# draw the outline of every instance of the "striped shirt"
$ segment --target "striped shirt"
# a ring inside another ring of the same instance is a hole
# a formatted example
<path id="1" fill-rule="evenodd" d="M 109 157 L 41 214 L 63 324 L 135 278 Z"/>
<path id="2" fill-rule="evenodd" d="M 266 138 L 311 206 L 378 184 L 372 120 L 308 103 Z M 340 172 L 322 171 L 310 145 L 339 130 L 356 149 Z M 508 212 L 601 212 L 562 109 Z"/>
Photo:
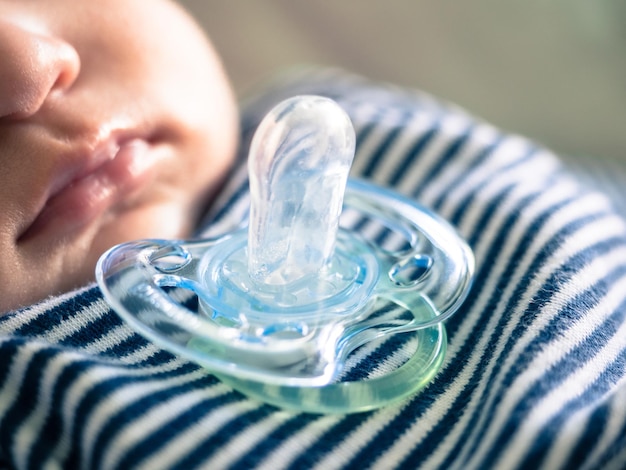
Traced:
<path id="1" fill-rule="evenodd" d="M 243 396 L 197 365 L 166 352 L 133 331 L 109 308 L 95 284 L 0 317 L 0 463 L 10 468 L 158 469 L 403 468 L 449 469 L 528 468 L 622 468 L 626 467 L 626 230 L 624 202 L 618 190 L 624 171 L 602 171 L 602 162 L 587 163 L 560 157 L 523 137 L 507 134 L 457 108 L 422 93 L 378 84 L 332 70 L 303 70 L 270 85 L 243 104 L 241 163 L 260 119 L 278 101 L 297 94 L 321 94 L 337 100 L 353 120 L 358 142 L 352 174 L 398 191 L 447 218 L 469 242 L 476 255 L 475 283 L 464 305 L 446 322 L 448 348 L 444 363 L 432 382 L 413 397 L 374 411 L 347 415 L 320 415 L 285 411 Z M 245 164 L 235 167 L 228 184 L 208 214 L 199 233 L 206 235 L 232 230 L 247 216 L 248 200 Z"/>

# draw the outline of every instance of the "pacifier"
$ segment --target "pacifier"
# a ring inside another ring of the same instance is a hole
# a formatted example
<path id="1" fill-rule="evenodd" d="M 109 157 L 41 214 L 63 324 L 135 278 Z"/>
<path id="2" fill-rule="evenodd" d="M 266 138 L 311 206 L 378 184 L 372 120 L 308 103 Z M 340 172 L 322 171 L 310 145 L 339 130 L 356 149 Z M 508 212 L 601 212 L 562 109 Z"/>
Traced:
<path id="1" fill-rule="evenodd" d="M 474 260 L 470 249 L 446 221 L 409 199 L 387 189 L 348 177 L 355 151 L 355 134 L 348 115 L 332 100 L 317 96 L 298 96 L 280 103 L 264 118 L 254 136 L 248 161 L 250 196 L 249 224 L 224 235 L 200 240 L 140 240 L 113 247 L 100 258 L 95 275 L 106 300 L 132 328 L 165 349 L 203 366 L 239 392 L 280 407 L 315 413 L 349 413 L 374 409 L 408 396 L 427 386 L 441 365 L 447 347 L 444 321 L 458 309 L 471 287 Z"/>

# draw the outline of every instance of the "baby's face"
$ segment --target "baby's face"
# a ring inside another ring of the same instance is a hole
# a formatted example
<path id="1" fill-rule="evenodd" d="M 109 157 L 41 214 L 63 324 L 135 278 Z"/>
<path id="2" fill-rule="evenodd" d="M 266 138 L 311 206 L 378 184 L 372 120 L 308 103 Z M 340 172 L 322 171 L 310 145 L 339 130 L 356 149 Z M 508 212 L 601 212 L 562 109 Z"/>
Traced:
<path id="1" fill-rule="evenodd" d="M 174 4 L 166 0 L 0 0 L 0 312 L 79 286 L 92 279 L 95 263 L 102 252 L 115 244 L 132 239 L 152 237 L 169 238 L 186 237 L 203 208 L 219 185 L 233 159 L 236 137 L 235 107 L 230 89 L 213 50 L 194 22 Z"/>

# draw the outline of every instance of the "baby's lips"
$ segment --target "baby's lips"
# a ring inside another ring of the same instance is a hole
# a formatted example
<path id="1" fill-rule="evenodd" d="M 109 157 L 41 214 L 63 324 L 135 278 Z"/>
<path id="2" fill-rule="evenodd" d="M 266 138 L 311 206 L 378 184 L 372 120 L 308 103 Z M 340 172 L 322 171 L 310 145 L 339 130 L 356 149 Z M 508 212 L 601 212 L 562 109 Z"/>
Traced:
<path id="1" fill-rule="evenodd" d="M 139 137 L 120 143 L 116 153 L 112 158 L 89 173 L 65 186 L 49 200 L 35 221 L 25 234 L 24 239 L 40 234 L 47 233 L 54 238 L 61 238 L 90 224 L 103 214 L 141 189 L 148 185 L 158 165 L 156 155 L 149 143 Z"/>

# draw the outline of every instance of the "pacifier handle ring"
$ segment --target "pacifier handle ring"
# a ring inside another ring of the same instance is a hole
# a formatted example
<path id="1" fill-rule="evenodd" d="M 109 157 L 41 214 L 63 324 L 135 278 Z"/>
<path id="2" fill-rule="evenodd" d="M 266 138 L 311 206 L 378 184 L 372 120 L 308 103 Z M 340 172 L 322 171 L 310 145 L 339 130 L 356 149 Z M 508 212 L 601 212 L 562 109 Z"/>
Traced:
<path id="1" fill-rule="evenodd" d="M 442 322 L 433 326 L 405 334 L 414 335 L 417 342 L 416 350 L 406 362 L 396 369 L 378 377 L 355 381 L 340 382 L 316 387 L 304 387 L 270 384 L 236 377 L 219 373 L 215 374 L 221 381 L 250 397 L 278 407 L 300 412 L 327 414 L 348 414 L 370 411 L 389 405 L 416 394 L 431 382 L 441 367 L 444 360 L 447 347 L 446 329 Z"/>

